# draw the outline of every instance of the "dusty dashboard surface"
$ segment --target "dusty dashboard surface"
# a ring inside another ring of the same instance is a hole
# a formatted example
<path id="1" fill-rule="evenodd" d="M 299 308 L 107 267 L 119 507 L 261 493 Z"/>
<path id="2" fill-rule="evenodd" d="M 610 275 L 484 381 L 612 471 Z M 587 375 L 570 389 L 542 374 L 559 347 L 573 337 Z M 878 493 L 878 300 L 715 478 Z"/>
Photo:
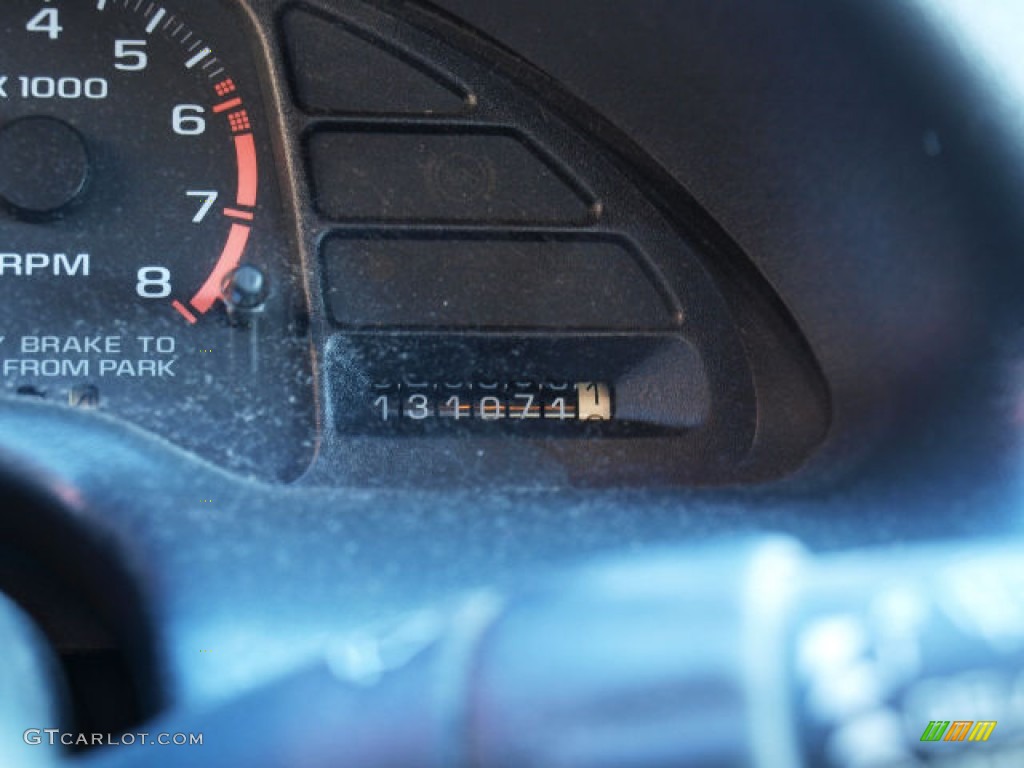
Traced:
<path id="1" fill-rule="evenodd" d="M 829 428 L 829 398 L 813 356 L 783 306 L 742 253 L 678 185 L 649 171 L 634 145 L 591 129 L 599 118 L 539 74 L 526 77 L 510 54 L 432 13 L 357 2 L 260 4 L 259 23 L 235 3 L 170 4 L 109 1 L 49 7 L 27 0 L 8 7 L 3 42 L 10 63 L 0 109 L 5 211 L 0 296 L 7 314 L 0 366 L 6 395 L 91 410 L 131 423 L 229 471 L 271 482 L 372 485 L 661 485 L 747 482 L 785 475 L 804 461 Z"/>
<path id="2" fill-rule="evenodd" d="M 991 267 L 990 255 L 1016 252 L 992 221 L 979 176 L 955 164 L 974 150 L 953 96 L 926 93 L 859 12 L 815 6 L 637 0 L 643 14 L 608 0 L 509 3 L 364 1 L 9 0 L 0 11 L 0 444 L 11 491 L 0 526 L 0 588 L 30 610 L 68 674 L 80 728 L 119 729 L 174 707 L 201 707 L 246 691 L 321 651 L 326 637 L 372 632 L 406 613 L 483 584 L 511 592 L 545 570 L 604 553 L 704 544 L 722 535 L 782 531 L 820 550 L 930 538 L 1019 530 L 1019 420 L 1017 269 Z"/>

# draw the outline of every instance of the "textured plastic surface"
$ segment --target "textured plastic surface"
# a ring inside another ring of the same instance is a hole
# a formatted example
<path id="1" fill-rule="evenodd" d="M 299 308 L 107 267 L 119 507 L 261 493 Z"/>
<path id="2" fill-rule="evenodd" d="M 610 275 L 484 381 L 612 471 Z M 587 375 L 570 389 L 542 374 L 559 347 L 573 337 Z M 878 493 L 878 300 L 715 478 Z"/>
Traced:
<path id="1" fill-rule="evenodd" d="M 547 237 L 526 233 L 494 240 L 485 236 L 418 238 L 333 238 L 323 246 L 326 300 L 333 320 L 344 327 L 366 327 L 476 329 L 548 329 L 565 333 L 589 330 L 671 330 L 677 326 L 674 309 L 643 268 L 642 262 L 626 243 L 597 238 Z"/>
<path id="2" fill-rule="evenodd" d="M 505 222 L 586 224 L 592 216 L 592 202 L 559 175 L 546 159 L 515 136 L 494 132 L 462 131 L 449 127 L 438 130 L 384 131 L 367 126 L 343 131 L 323 129 L 313 134 L 308 141 L 309 166 L 319 210 L 329 219 L 413 222 Z"/>
<path id="3" fill-rule="evenodd" d="M 589 136 L 622 152 L 621 167 L 637 168 L 667 209 L 685 214 L 695 206 L 682 184 L 745 249 L 798 321 L 829 380 L 835 417 L 825 449 L 797 480 L 758 489 L 572 490 L 557 451 L 587 457 L 555 440 L 542 447 L 555 460 L 529 463 L 511 441 L 418 441 L 411 449 L 378 441 L 332 440 L 321 448 L 320 474 L 285 488 L 244 481 L 114 420 L 30 401 L 0 404 L 0 447 L 44 470 L 39 479 L 65 501 L 64 519 L 46 524 L 40 537 L 70 530 L 61 561 L 91 573 L 98 560 L 78 531 L 93 530 L 118 554 L 145 601 L 147 668 L 158 675 L 145 688 L 164 702 L 199 708 L 243 691 L 320 653 L 326 637 L 372 629 L 425 604 L 482 584 L 512 589 L 530 574 L 608 551 L 641 551 L 683 541 L 699 547 L 724 535 L 770 530 L 791 534 L 813 550 L 848 549 L 859 545 L 1018 534 L 1022 532 L 1021 371 L 1021 211 L 1024 188 L 1013 174 L 1020 141 L 950 49 L 936 48 L 912 17 L 886 3 L 844 4 L 705 2 L 492 2 L 450 5 L 516 50 L 502 59 L 520 88 L 555 89 L 537 66 L 565 85 L 562 104 Z M 821 393 L 794 380 L 776 379 L 772 359 L 805 360 L 753 320 L 740 327 L 766 407 L 756 413 L 753 447 L 798 466 L 821 431 L 802 406 Z M 311 286 L 319 284 L 318 240 L 332 227 L 312 214 L 297 136 L 323 118 L 296 111 L 277 79 L 267 84 L 289 133 L 277 148 L 283 167 L 293 170 L 304 262 Z M 429 484 L 438 460 L 476 477 L 475 488 L 453 488 L 452 475 L 436 478 L 435 490 L 408 489 L 410 475 Z M 379 480 L 374 490 L 336 487 L 348 479 L 335 461 L 347 462 Z M 620 444 L 594 457 L 587 471 L 630 466 Z M 272 49 L 277 3 L 250 4 Z M 327 366 L 352 360 L 351 338 L 330 338 Z M 316 345 L 330 336 L 323 305 L 314 302 L 311 324 Z M 723 231 L 700 218 L 699 244 L 720 243 Z M 744 285 L 748 277 L 737 262 L 714 258 L 712 263 Z M 709 360 L 708 377 L 727 382 L 730 369 Z M 362 343 L 371 349 L 399 342 L 391 333 Z M 427 35 L 415 48 L 438 54 L 437 39 Z M 488 486 L 495 467 L 505 478 L 521 485 Z M 323 2 L 322 8 L 351 14 L 353 4 Z M 325 424 L 338 417 L 321 390 Z M 940 139 L 939 155 L 923 133 L 930 127 Z M 282 77 L 285 67 L 275 57 L 268 73 Z M 400 23 L 374 27 L 415 35 Z M 634 465 L 641 483 L 648 455 Z M 574 111 L 575 97 L 597 108 Z M 403 3 L 402 12 L 419 14 L 421 6 Z M 6 509 L 5 517 L 40 522 Z"/>
<path id="4" fill-rule="evenodd" d="M 282 38 L 295 50 L 292 19 L 312 13 L 324 35 L 356 34 L 395 58 L 436 82 L 458 81 L 468 90 L 467 110 L 459 115 L 363 111 L 357 106 L 308 107 L 302 91 L 317 76 L 308 59 L 294 51 L 287 62 L 298 111 L 288 113 L 290 136 L 301 136 L 307 196 L 315 208 L 304 217 L 315 345 L 323 349 L 322 393 L 327 430 L 307 480 L 365 485 L 542 487 L 549 483 L 591 486 L 749 483 L 789 474 L 805 461 L 829 429 L 829 395 L 813 357 L 785 309 L 734 243 L 678 185 L 631 157 L 628 137 L 609 144 L 589 131 L 601 118 L 558 86 L 482 37 L 412 5 L 397 7 L 356 1 L 339 3 L 302 2 L 284 13 Z M 505 380 L 561 380 L 563 369 L 574 369 L 573 381 L 629 381 L 631 421 L 575 432 L 577 443 L 536 441 L 515 430 L 434 429 L 414 425 L 374 441 L 351 418 L 364 411 L 368 379 L 435 379 L 456 367 L 462 380 L 483 381 L 500 369 Z M 689 362 L 675 368 L 673 355 L 640 357 L 655 333 L 697 353 L 700 377 Z M 604 360 L 605 336 L 624 348 L 632 344 L 635 374 L 622 367 L 620 352 Z M 400 440 L 406 432 L 440 440 L 435 444 Z M 357 348 L 376 348 L 372 373 Z M 558 348 L 560 357 L 529 357 L 545 346 Z M 411 469 L 382 475 L 382 461 Z"/>
<path id="5" fill-rule="evenodd" d="M 460 113 L 471 108 L 470 94 L 450 77 L 415 57 L 413 53 L 389 46 L 385 39 L 363 28 L 343 24 L 337 19 L 296 6 L 285 14 L 282 21 L 294 92 L 300 104 L 307 110 L 328 112 L 417 114 Z"/>

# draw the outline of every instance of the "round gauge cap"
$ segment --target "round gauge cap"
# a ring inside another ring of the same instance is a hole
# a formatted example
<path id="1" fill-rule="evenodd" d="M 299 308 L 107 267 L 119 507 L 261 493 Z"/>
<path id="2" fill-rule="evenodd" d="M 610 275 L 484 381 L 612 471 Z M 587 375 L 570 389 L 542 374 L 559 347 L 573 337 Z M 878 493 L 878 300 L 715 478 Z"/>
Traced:
<path id="1" fill-rule="evenodd" d="M 259 308 L 265 302 L 269 295 L 269 282 L 263 270 L 251 264 L 243 264 L 227 276 L 222 289 L 224 299 L 229 308 L 244 310 L 251 310 Z"/>
<path id="2" fill-rule="evenodd" d="M 15 212 L 29 217 L 51 215 L 60 212 L 76 200 L 84 191 L 89 175 L 89 156 L 83 139 L 75 128 L 63 121 L 50 117 L 29 117 L 10 122 L 0 130 L 0 196 Z"/>

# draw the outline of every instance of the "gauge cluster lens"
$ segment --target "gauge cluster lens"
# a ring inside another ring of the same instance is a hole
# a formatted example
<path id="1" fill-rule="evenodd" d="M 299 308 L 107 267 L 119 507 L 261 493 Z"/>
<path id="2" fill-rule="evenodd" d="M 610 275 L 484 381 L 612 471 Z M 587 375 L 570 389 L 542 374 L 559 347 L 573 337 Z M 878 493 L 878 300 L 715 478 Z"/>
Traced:
<path id="1" fill-rule="evenodd" d="M 308 328 L 300 270 L 275 171 L 270 125 L 245 20 L 237 6 L 226 2 L 170 3 L 130 0 L 6 0 L 0 13 L 0 283 L 0 381 L 6 396 L 37 398 L 70 407 L 96 409 L 128 421 L 226 467 L 268 479 L 293 480 L 309 465 L 315 440 Z"/>
<path id="2" fill-rule="evenodd" d="M 217 467 L 258 480 L 313 485 L 581 484 L 732 483 L 778 476 L 799 466 L 828 431 L 828 389 L 794 322 L 743 253 L 687 193 L 555 83 L 539 84 L 514 56 L 431 10 L 410 3 L 199 0 L 5 0 L 0 15 L 0 397 L 132 425 Z M 801 402 L 799 430 L 790 405 Z"/>

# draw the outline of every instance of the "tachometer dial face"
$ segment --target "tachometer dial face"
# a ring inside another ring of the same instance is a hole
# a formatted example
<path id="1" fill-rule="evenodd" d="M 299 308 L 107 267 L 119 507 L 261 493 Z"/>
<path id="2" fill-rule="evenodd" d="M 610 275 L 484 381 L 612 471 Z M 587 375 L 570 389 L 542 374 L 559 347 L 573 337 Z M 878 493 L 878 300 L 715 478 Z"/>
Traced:
<path id="1" fill-rule="evenodd" d="M 301 280 L 274 170 L 271 130 L 241 9 L 225 2 L 167 3 L 150 0 L 5 0 L 0 16 L 0 376 L 7 394 L 109 412 L 235 470 L 283 480 L 298 476 L 311 458 L 314 436 L 311 377 Z"/>

